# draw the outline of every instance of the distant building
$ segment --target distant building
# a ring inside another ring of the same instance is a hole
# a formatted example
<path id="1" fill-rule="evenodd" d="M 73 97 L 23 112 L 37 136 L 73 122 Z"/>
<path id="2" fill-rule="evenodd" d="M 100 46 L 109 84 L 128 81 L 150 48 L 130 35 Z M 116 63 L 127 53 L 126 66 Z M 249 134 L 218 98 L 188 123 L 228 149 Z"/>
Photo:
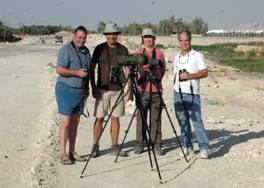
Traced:
<path id="1" fill-rule="evenodd" d="M 216 29 L 214 30 L 210 30 L 206 32 L 205 36 L 214 37 L 264 37 L 264 30 L 227 30 L 229 31 L 221 29 Z"/>

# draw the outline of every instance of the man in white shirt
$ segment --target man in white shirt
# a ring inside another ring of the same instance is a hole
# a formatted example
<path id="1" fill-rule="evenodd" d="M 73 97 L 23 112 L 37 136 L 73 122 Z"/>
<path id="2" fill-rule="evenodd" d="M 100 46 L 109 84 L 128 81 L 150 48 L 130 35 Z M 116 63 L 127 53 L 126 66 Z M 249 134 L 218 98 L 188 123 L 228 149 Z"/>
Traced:
<path id="1" fill-rule="evenodd" d="M 184 151 L 186 155 L 193 154 L 193 146 L 191 141 L 192 135 L 190 120 L 191 118 L 195 131 L 195 135 L 199 145 L 200 153 L 200 157 L 204 159 L 208 159 L 208 139 L 205 131 L 204 126 L 201 115 L 200 95 L 200 91 L 199 86 L 200 79 L 207 77 L 208 73 L 207 65 L 202 54 L 196 51 L 191 48 L 191 33 L 187 30 L 183 30 L 178 34 L 178 38 L 181 50 L 180 52 L 176 54 L 174 64 L 175 79 L 174 80 L 174 103 L 175 113 L 181 129 L 181 133 L 183 144 Z"/>

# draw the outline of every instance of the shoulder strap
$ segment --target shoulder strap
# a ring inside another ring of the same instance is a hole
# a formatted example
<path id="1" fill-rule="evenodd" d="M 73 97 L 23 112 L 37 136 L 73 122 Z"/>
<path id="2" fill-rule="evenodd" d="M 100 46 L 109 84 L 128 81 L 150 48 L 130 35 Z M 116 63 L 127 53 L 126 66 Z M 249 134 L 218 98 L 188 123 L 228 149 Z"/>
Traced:
<path id="1" fill-rule="evenodd" d="M 79 55 L 76 47 L 73 41 L 71 41 L 71 45 L 74 49 L 74 51 L 75 51 L 79 61 L 81 69 L 82 68 L 83 68 L 81 59 Z"/>
<path id="2" fill-rule="evenodd" d="M 149 60 L 147 54 L 146 56 L 146 52 L 145 48 L 143 48 L 143 52 L 142 52 L 145 59 L 145 63 L 147 63 Z M 154 47 L 153 52 L 151 59 L 156 59 L 156 47 L 155 49 Z"/>

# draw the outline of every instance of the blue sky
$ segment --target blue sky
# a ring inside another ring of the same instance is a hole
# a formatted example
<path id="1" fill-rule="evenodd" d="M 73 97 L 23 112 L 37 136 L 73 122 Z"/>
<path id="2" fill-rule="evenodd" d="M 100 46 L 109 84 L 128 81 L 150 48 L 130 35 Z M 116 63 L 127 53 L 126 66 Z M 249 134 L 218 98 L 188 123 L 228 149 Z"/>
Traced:
<path id="1" fill-rule="evenodd" d="M 123 26 L 133 22 L 143 23 L 145 22 L 158 23 L 161 19 L 166 19 L 173 15 L 177 18 L 181 17 L 183 20 L 190 21 L 196 17 L 201 17 L 208 23 L 210 28 L 229 28 L 244 25 L 251 23 L 258 23 L 264 26 L 264 0 L 258 0 L 243 1 L 239 0 L 189 0 L 185 1 L 169 0 L 99 0 L 95 1 L 89 0 L 0 0 L 1 4 L 0 9 L 0 18 L 5 24 L 17 27 L 21 24 L 28 25 L 34 24 L 69 25 L 73 26 L 84 25 L 90 29 L 96 29 L 99 21 L 114 21 L 118 23 L 118 25 Z"/>

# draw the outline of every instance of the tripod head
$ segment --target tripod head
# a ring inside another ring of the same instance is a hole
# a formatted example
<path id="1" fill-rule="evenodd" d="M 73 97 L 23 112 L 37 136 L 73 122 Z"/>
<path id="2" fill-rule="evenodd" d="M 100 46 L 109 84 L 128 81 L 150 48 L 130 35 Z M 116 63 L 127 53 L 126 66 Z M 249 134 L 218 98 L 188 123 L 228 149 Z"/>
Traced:
<path id="1" fill-rule="evenodd" d="M 148 81 L 155 85 L 157 85 L 162 81 L 160 79 L 156 77 L 152 71 L 152 69 L 148 70 L 146 70 L 144 71 L 145 77 L 142 77 L 146 79 L 146 82 L 148 82 Z"/>

